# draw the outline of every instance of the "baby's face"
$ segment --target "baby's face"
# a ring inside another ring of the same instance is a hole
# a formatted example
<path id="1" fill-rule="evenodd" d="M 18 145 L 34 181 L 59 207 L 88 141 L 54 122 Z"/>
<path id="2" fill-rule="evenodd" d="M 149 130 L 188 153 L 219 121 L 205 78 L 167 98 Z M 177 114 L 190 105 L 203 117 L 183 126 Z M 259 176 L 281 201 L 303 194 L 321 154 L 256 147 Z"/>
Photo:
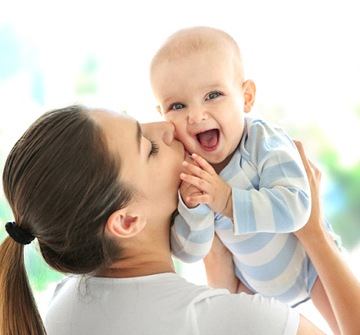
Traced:
<path id="1" fill-rule="evenodd" d="M 158 65 L 152 76 L 152 86 L 155 97 L 158 103 L 158 108 L 164 119 L 173 123 L 176 129 L 176 136 L 184 145 L 187 151 L 191 153 L 196 153 L 204 158 L 218 170 L 222 169 L 230 159 L 242 136 L 244 124 L 244 113 L 250 111 L 251 107 L 246 103 L 248 99 L 248 82 L 241 82 L 239 74 L 235 70 L 234 61 L 228 52 L 218 52 L 208 51 L 190 55 L 171 62 L 164 62 Z M 250 86 L 254 84 L 250 81 Z"/>

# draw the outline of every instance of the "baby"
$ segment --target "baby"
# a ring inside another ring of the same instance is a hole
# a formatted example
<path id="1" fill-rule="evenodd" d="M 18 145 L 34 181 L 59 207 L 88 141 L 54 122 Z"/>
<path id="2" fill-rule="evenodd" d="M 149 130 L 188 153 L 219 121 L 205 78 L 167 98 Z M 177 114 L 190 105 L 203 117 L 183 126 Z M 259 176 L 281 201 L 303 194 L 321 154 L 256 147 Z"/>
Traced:
<path id="1" fill-rule="evenodd" d="M 308 256 L 299 241 L 292 233 L 302 227 L 309 217 L 311 201 L 309 185 L 301 159 L 294 143 L 283 130 L 260 120 L 246 116 L 252 109 L 255 99 L 256 88 L 253 80 L 245 80 L 240 50 L 233 38 L 223 31 L 208 27 L 195 27 L 181 30 L 170 36 L 153 58 L 150 69 L 150 79 L 158 110 L 165 119 L 175 125 L 177 137 L 193 157 L 194 165 L 183 162 L 189 173 L 180 175 L 183 182 L 179 192 L 178 214 L 175 218 L 171 236 L 171 244 L 173 255 L 186 262 L 195 262 L 205 257 L 211 248 L 215 232 L 232 254 L 237 278 L 251 291 L 274 297 L 293 306 L 312 298 L 314 303 L 336 333 L 338 330 L 334 316 L 321 282 Z M 228 287 L 234 293 L 236 288 Z"/>

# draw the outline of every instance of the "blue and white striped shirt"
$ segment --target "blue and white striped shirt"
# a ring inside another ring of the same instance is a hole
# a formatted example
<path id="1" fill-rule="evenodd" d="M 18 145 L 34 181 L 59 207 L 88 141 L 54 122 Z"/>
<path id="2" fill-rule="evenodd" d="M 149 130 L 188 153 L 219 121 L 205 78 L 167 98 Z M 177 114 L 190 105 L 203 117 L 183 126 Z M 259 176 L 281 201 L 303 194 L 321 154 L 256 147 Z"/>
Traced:
<path id="1" fill-rule="evenodd" d="M 179 194 L 179 212 L 174 221 L 171 234 L 171 244 L 173 255 L 185 262 L 195 262 L 203 258 L 210 250 L 215 232 L 233 255 L 236 275 L 248 288 L 265 296 L 272 296 L 282 301 L 293 305 L 309 298 L 309 294 L 316 279 L 316 272 L 300 242 L 292 233 L 304 226 L 309 217 L 311 206 L 310 189 L 306 173 L 296 146 L 285 132 L 258 119 L 246 118 L 244 133 L 241 141 L 228 165 L 219 174 L 232 188 L 233 214 L 234 221 L 218 213 L 213 213 L 206 204 L 190 209 L 183 203 Z"/>

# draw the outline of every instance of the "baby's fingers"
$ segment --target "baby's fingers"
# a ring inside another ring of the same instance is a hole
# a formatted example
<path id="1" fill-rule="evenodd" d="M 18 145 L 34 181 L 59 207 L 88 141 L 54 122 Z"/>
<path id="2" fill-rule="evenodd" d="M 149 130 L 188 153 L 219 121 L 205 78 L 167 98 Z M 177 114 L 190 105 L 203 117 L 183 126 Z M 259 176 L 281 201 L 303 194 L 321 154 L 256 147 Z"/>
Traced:
<path id="1" fill-rule="evenodd" d="M 200 156 L 194 153 L 193 153 L 191 157 L 201 168 L 207 172 L 212 175 L 216 173 L 212 166 L 203 158 Z"/>
<path id="2" fill-rule="evenodd" d="M 207 181 L 192 174 L 190 175 L 185 173 L 181 173 L 180 175 L 180 179 L 194 186 L 199 190 L 203 192 L 208 192 L 209 184 Z M 203 171 L 201 170 L 201 172 L 205 172 Z"/>
<path id="3" fill-rule="evenodd" d="M 209 179 L 209 173 L 207 172 L 197 165 L 197 162 L 194 162 L 194 164 L 184 161 L 182 165 L 188 170 L 188 174 L 191 175 L 192 175 L 204 180 Z"/>
<path id="4" fill-rule="evenodd" d="M 208 204 L 209 202 L 209 195 L 207 194 L 202 194 L 198 193 L 200 194 L 194 194 L 188 197 L 187 196 L 186 202 L 188 207 L 191 208 L 195 207 L 201 204 Z"/>
<path id="5" fill-rule="evenodd" d="M 183 166 L 189 171 L 189 174 L 196 176 L 201 179 L 207 180 L 209 183 L 212 177 L 217 175 L 215 171 L 212 167 L 206 160 L 199 156 L 195 154 L 192 155 L 193 160 L 193 164 L 186 161 L 183 162 Z"/>

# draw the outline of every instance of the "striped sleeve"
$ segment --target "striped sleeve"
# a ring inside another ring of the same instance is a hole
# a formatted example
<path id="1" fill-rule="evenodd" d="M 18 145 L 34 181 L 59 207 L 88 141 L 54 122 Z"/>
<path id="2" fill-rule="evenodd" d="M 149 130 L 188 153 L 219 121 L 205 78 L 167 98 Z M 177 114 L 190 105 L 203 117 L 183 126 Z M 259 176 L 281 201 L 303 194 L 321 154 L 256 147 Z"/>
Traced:
<path id="1" fill-rule="evenodd" d="M 178 213 L 175 218 L 171 230 L 171 249 L 173 256 L 174 256 L 184 262 L 190 263 L 197 262 L 207 255 L 212 245 L 215 230 L 214 225 L 214 214 L 207 205 L 200 205 L 195 208 L 188 208 L 183 202 L 179 193 Z"/>
<path id="2" fill-rule="evenodd" d="M 278 128 L 273 128 L 260 120 L 253 120 L 247 127 L 247 135 L 241 143 L 242 159 L 242 165 L 241 170 L 246 171 L 250 177 L 253 188 L 241 189 L 234 186 L 232 191 L 234 214 L 234 234 L 242 234 L 259 232 L 288 233 L 300 229 L 307 221 L 310 214 L 311 199 L 309 183 L 299 154 L 295 145 L 285 132 Z"/>

